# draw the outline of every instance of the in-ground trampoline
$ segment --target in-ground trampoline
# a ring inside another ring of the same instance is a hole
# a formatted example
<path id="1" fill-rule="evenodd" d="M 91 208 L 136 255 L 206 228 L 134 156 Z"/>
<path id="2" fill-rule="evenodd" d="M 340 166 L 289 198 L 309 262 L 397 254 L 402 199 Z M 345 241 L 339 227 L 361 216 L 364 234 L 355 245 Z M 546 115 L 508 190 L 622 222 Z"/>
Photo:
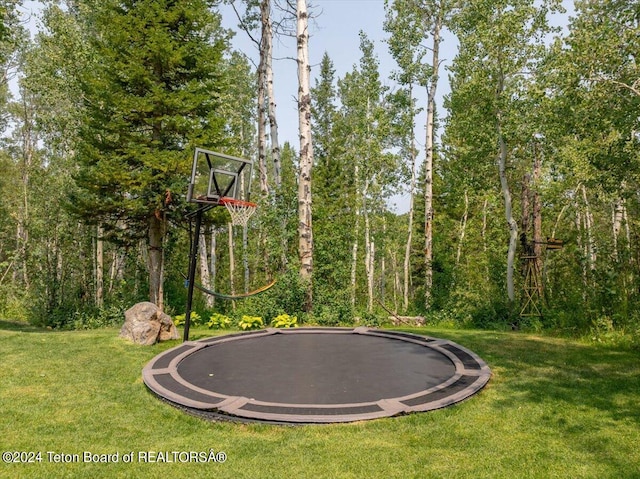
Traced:
<path id="1" fill-rule="evenodd" d="M 206 417 L 284 423 L 328 423 L 364 420 L 432 410 L 459 402 L 478 392 L 489 380 L 491 373 L 484 361 L 471 351 L 451 341 L 405 333 L 361 328 L 325 328 L 270 329 L 215 337 L 184 343 L 155 357 L 143 370 L 143 380 L 150 390 L 165 400 L 192 413 Z"/>

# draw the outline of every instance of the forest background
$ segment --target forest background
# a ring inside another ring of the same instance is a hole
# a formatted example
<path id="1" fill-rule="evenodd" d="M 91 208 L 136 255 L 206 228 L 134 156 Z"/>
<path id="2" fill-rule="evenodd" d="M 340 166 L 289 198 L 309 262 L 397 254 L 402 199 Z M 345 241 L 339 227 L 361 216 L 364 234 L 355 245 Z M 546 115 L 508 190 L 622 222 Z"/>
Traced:
<path id="1" fill-rule="evenodd" d="M 351 71 L 338 78 L 329 55 L 325 55 L 312 81 L 310 94 L 312 149 L 278 140 L 276 101 L 273 94 L 273 41 L 301 43 L 296 25 L 302 1 L 236 0 L 238 31 L 222 28 L 220 2 L 153 0 L 43 2 L 38 32 L 32 32 L 21 22 L 19 1 L 1 0 L 0 49 L 3 77 L 0 99 L 0 316 L 55 328 L 84 328 L 121 323 L 124 311 L 140 300 L 152 300 L 174 316 L 184 311 L 191 228 L 185 215 L 194 209 L 185 200 L 193 151 L 197 146 L 255 159 L 253 197 L 260 207 L 247 228 L 232 227 L 223 207 L 208 213 L 201 239 L 198 281 L 210 289 L 230 293 L 246 292 L 277 278 L 271 291 L 244 301 L 228 302 L 197 295 L 195 309 L 203 316 L 215 311 L 237 317 L 244 313 L 270 320 L 282 313 L 298 316 L 298 321 L 326 325 L 384 322 L 390 313 L 424 316 L 428 322 L 481 327 L 542 329 L 601 337 L 640 337 L 640 249 L 637 242 L 640 216 L 640 65 L 640 4 L 626 1 L 576 1 L 566 29 L 553 28 L 549 17 L 563 10 L 562 2 L 547 0 L 398 0 L 385 2 L 387 46 L 398 67 L 390 78 L 381 78 L 375 44 L 360 31 L 360 57 Z M 444 31 L 458 41 L 458 53 L 445 71 L 438 54 Z M 259 63 L 232 48 L 231 35 L 249 35 L 259 52 Z M 391 197 L 408 190 L 409 210 L 401 215 L 389 206 Z M 450 90 L 440 112 L 434 103 L 435 93 L 448 80 Z M 311 205 L 312 221 L 300 221 L 299 208 Z M 311 164 L 311 177 L 302 165 L 300 151 Z"/>

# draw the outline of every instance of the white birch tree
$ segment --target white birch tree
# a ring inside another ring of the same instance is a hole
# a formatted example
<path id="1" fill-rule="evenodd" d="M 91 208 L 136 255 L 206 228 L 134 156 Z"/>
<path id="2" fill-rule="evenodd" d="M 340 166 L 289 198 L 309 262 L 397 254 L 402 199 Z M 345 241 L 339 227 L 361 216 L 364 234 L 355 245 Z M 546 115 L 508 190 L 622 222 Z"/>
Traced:
<path id="1" fill-rule="evenodd" d="M 298 86 L 298 115 L 300 150 L 298 189 L 298 228 L 300 275 L 302 281 L 306 283 L 306 301 L 305 310 L 310 312 L 312 305 L 313 240 L 312 217 L 312 192 L 311 173 L 313 162 L 313 148 L 311 132 L 311 110 L 310 77 L 311 66 L 309 60 L 309 38 L 308 21 L 309 17 L 306 0 L 297 0 L 296 15 L 297 20 L 296 25 Z"/>
<path id="2" fill-rule="evenodd" d="M 518 236 L 518 225 L 513 214 L 513 204 L 509 172 L 517 160 L 513 153 L 518 144 L 517 125 L 522 115 L 523 95 L 545 52 L 544 35 L 550 32 L 547 14 L 560 6 L 557 1 L 551 0 L 540 3 L 532 0 L 500 0 L 488 3 L 465 4 L 456 15 L 452 27 L 460 42 L 460 47 L 452 68 L 452 93 L 449 100 L 450 114 L 449 127 L 460 128 L 460 151 L 465 152 L 467 161 L 484 161 L 491 157 L 496 165 L 504 206 L 504 214 L 509 238 L 506 265 L 506 286 L 508 302 L 513 305 L 516 299 L 514 275 L 516 251 Z M 469 143 L 475 143 L 478 147 L 475 151 L 469 150 Z"/>
<path id="3" fill-rule="evenodd" d="M 385 0 L 387 17 L 384 28 L 392 35 L 389 40 L 390 50 L 401 69 L 400 79 L 402 83 L 410 85 L 416 84 L 425 88 L 427 93 L 426 116 L 424 172 L 424 305 L 426 310 L 430 309 L 433 283 L 433 224 L 434 220 L 433 187 L 435 140 L 436 96 L 439 81 L 440 57 L 440 44 L 442 40 L 442 31 L 447 24 L 455 2 L 448 0 Z M 409 215 L 409 236 L 405 253 L 405 310 L 408 305 L 408 256 L 413 226 L 413 207 Z M 411 192 L 413 198 L 413 186 Z"/>

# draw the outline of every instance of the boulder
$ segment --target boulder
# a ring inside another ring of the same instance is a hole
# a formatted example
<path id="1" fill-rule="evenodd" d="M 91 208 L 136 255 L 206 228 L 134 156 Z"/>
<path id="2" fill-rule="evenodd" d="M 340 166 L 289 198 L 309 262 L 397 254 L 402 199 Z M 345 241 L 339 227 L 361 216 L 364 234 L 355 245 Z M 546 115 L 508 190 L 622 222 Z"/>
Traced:
<path id="1" fill-rule="evenodd" d="M 179 338 L 178 332 L 170 316 L 161 311 L 156 305 L 150 302 L 142 302 L 136 304 L 125 312 L 125 321 L 120 331 L 120 336 L 142 345 L 152 345 L 159 341 L 165 341 Z"/>

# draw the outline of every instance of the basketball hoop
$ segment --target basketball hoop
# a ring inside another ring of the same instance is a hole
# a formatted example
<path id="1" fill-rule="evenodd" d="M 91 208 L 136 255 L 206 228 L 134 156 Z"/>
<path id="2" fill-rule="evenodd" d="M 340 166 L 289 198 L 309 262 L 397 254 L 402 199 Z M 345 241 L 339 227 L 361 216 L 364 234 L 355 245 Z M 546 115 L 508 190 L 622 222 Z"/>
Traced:
<path id="1" fill-rule="evenodd" d="M 257 207 L 257 204 L 228 197 L 223 197 L 219 199 L 218 204 L 224 205 L 229 212 L 232 220 L 232 225 L 242 226 L 246 226 L 250 217 L 254 214 Z"/>

